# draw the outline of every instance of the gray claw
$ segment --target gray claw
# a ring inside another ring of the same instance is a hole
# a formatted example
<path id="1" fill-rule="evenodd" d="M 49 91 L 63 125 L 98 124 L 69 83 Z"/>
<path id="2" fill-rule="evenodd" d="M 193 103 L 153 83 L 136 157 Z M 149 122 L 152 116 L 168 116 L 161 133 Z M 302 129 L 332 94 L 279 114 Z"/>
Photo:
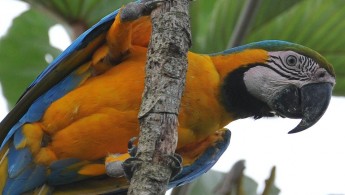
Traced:
<path id="1" fill-rule="evenodd" d="M 144 15 L 149 15 L 152 11 L 153 10 L 158 7 L 161 3 L 165 2 L 167 0 L 145 0 L 141 1 L 144 3 Z"/>
<path id="2" fill-rule="evenodd" d="M 120 16 L 122 21 L 132 21 L 137 19 L 142 16 L 148 15 L 163 2 L 167 0 L 143 0 L 139 2 L 132 2 L 128 4 L 123 8 Z"/>
<path id="3" fill-rule="evenodd" d="M 168 155 L 166 156 L 168 161 L 170 162 L 168 162 L 172 169 L 172 172 L 170 180 L 171 180 L 179 174 L 182 170 L 182 158 L 179 154 L 176 154 L 172 155 Z"/>
<path id="4" fill-rule="evenodd" d="M 136 137 L 132 137 L 128 142 L 128 153 L 129 153 L 131 157 L 135 157 L 137 152 L 137 146 L 134 145 L 134 141 L 138 138 Z"/>
<path id="5" fill-rule="evenodd" d="M 129 158 L 122 163 L 122 165 L 125 175 L 129 181 L 130 179 L 131 181 L 131 179 L 136 168 L 141 164 L 142 164 L 143 161 L 141 159 L 134 157 L 130 158 Z"/>

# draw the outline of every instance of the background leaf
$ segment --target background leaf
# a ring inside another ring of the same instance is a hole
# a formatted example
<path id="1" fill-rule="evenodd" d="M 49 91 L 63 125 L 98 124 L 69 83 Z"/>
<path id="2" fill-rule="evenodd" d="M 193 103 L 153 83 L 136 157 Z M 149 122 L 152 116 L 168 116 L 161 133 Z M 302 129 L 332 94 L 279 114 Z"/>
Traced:
<path id="1" fill-rule="evenodd" d="M 48 29 L 55 24 L 54 20 L 43 15 L 43 13 L 32 9 L 22 14 L 13 21 L 13 25 L 9 30 L 6 36 L 0 39 L 0 76 L 4 94 L 8 98 L 10 106 L 13 106 L 18 98 L 25 89 L 44 68 L 48 64 L 45 60 L 45 56 L 48 55 L 55 57 L 61 52 L 49 45 Z"/>
<path id="2" fill-rule="evenodd" d="M 196 52 L 205 53 L 211 53 L 223 50 L 226 46 L 231 36 L 232 31 L 235 25 L 242 6 L 244 1 L 235 1 L 223 0 L 211 1 L 199 0 L 201 1 L 196 1 L 191 4 L 192 9 L 191 9 L 193 44 L 191 50 Z M 195 9 L 194 6 L 199 7 L 198 9 Z"/>

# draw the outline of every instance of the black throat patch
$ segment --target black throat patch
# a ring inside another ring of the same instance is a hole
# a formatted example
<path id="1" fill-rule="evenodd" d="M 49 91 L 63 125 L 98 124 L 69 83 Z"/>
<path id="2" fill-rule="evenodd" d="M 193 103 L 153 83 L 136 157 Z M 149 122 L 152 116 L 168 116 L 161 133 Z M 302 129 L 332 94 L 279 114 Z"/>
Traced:
<path id="1" fill-rule="evenodd" d="M 260 64 L 253 64 L 248 66 L 239 68 L 232 72 L 227 75 L 221 87 L 221 92 L 220 94 L 222 103 L 225 107 L 227 111 L 233 114 L 237 118 L 242 118 L 253 117 L 256 119 L 263 117 L 270 117 L 274 116 L 267 104 L 251 95 L 247 90 L 243 79 L 244 77 L 244 73 L 249 69 Z"/>

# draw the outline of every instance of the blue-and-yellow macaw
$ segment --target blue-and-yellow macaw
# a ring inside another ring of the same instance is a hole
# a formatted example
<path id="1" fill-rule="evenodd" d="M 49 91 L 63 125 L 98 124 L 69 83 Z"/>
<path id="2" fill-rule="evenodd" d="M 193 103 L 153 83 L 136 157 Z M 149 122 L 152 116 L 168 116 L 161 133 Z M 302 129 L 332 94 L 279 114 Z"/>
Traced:
<path id="1" fill-rule="evenodd" d="M 43 71 L 22 96 L 14 108 L 0 124 L 0 139 L 2 143 L 0 153 L 0 193 L 5 194 L 21 194 L 26 192 L 47 193 L 52 191 L 57 194 L 62 193 L 76 194 L 117 192 L 127 188 L 129 183 L 123 178 L 111 178 L 106 175 L 104 164 L 108 154 L 119 154 L 117 158 L 111 157 L 111 161 L 122 161 L 128 158 L 127 143 L 132 137 L 138 136 L 139 126 L 137 118 L 144 86 L 144 68 L 151 29 L 150 19 L 146 15 L 131 21 L 123 21 L 121 10 L 116 10 L 85 32 Z M 318 121 L 328 106 L 335 80 L 335 74 L 331 65 L 318 53 L 304 46 L 282 41 L 272 40 L 254 43 L 230 49 L 219 53 L 208 55 L 197 54 L 192 52 L 188 53 L 188 68 L 185 91 L 182 99 L 179 116 L 178 143 L 176 152 L 182 156 L 184 169 L 168 186 L 173 187 L 191 181 L 212 167 L 228 146 L 230 138 L 230 132 L 222 128 L 233 120 L 249 117 L 257 118 L 276 115 L 292 118 L 301 118 L 301 123 L 290 132 L 298 132 L 308 128 Z"/>

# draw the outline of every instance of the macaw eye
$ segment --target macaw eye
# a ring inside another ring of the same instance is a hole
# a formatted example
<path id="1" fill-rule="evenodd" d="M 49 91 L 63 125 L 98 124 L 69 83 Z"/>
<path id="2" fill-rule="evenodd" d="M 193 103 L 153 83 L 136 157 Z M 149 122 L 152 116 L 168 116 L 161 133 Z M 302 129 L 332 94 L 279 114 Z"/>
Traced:
<path id="1" fill-rule="evenodd" d="M 289 55 L 286 59 L 286 64 L 289 66 L 295 66 L 297 63 L 297 57 L 292 55 Z"/>

